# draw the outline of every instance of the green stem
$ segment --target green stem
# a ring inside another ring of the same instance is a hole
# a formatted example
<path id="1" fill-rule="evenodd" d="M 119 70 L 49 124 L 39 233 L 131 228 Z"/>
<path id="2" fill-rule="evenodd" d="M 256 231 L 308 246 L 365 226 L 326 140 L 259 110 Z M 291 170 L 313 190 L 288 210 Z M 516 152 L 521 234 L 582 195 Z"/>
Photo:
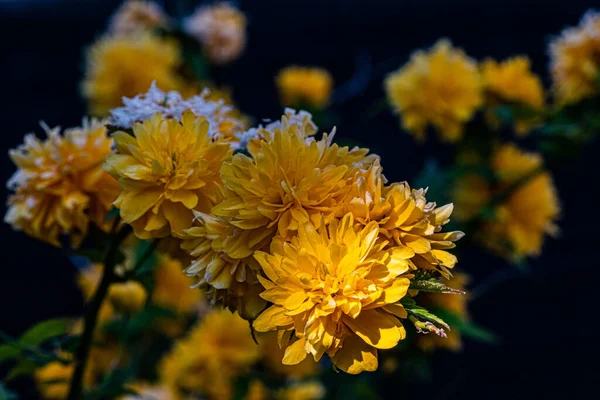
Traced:
<path id="1" fill-rule="evenodd" d="M 122 242 L 129 234 L 131 230 L 130 226 L 124 225 L 122 229 L 115 235 L 112 236 L 105 254 L 103 265 L 104 265 L 102 278 L 94 295 L 88 305 L 84 318 L 84 327 L 80 343 L 75 354 L 75 361 L 76 363 L 67 400 L 80 400 L 83 389 L 83 378 L 91 347 L 100 309 L 110 286 L 116 278 L 114 271 L 115 263 L 115 257 Z"/>
<path id="2" fill-rule="evenodd" d="M 40 348 L 23 343 L 19 339 L 15 338 L 1 330 L 0 331 L 0 339 L 9 345 L 14 347 L 22 351 L 28 352 L 34 355 L 40 359 L 43 359 L 51 361 L 58 361 L 64 364 L 71 362 L 52 353 L 47 352 Z"/>

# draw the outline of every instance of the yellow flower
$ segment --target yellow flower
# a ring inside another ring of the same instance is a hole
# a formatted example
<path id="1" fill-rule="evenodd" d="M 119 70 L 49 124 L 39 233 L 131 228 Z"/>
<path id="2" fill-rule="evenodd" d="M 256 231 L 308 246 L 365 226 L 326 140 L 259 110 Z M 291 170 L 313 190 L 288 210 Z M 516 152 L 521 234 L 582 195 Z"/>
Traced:
<path id="1" fill-rule="evenodd" d="M 147 296 L 147 291 L 139 282 L 131 281 L 126 282 L 112 283 L 109 288 L 107 297 L 101 309 L 99 320 L 104 321 L 112 318 L 114 310 L 130 313 L 135 313 L 142 309 L 145 303 Z M 98 287 L 101 277 L 103 269 L 103 264 L 94 264 L 82 269 L 77 278 L 77 282 L 86 300 L 90 300 Z"/>
<path id="2" fill-rule="evenodd" d="M 540 254 L 545 234 L 554 234 L 558 232 L 555 222 L 560 213 L 560 206 L 550 173 L 544 171 L 535 173 L 542 168 L 542 158 L 537 154 L 521 152 L 515 145 L 507 144 L 498 149 L 492 157 L 491 162 L 496 175 L 500 181 L 498 192 L 503 193 L 510 190 L 508 197 L 495 207 L 495 218 L 485 226 L 482 236 L 483 241 L 493 249 L 497 250 L 506 255 L 506 242 L 508 242 L 512 257 L 518 257 L 536 255 Z M 527 179 L 524 183 L 519 183 L 522 179 Z"/>
<path id="3" fill-rule="evenodd" d="M 598 93 L 598 77 L 600 73 L 600 61 L 598 55 L 600 51 L 600 13 L 593 11 L 587 11 L 578 27 L 565 29 L 560 36 L 552 41 L 549 46 L 550 58 L 550 70 L 553 81 L 553 86 L 556 98 L 560 104 L 577 102 Z"/>
<path id="4" fill-rule="evenodd" d="M 344 201 L 344 212 L 351 212 L 357 222 L 366 225 L 373 221 L 379 225 L 381 237 L 387 239 L 392 246 L 397 246 L 410 257 L 409 266 L 414 269 L 436 270 L 446 277 L 450 276 L 449 269 L 453 268 L 457 261 L 455 256 L 446 251 L 455 247 L 454 242 L 465 236 L 461 231 L 447 232 L 441 232 L 443 225 L 449 222 L 449 218 L 453 210 L 453 205 L 449 204 L 439 207 L 425 198 L 426 189 L 412 190 L 406 182 L 393 184 L 385 188 L 381 165 L 377 161 L 369 168 L 357 173 L 351 190 Z"/>
<path id="5" fill-rule="evenodd" d="M 248 233 L 249 238 L 236 243 L 225 249 L 228 254 L 247 249 L 254 250 L 277 232 L 284 237 L 297 230 L 300 225 L 309 221 L 319 225 L 322 215 L 327 223 L 340 211 L 341 201 L 349 190 L 353 174 L 363 166 L 373 161 L 377 156 L 365 157 L 368 150 L 355 148 L 341 147 L 331 143 L 331 136 L 325 134 L 320 141 L 306 140 L 308 135 L 299 125 L 286 125 L 272 131 L 261 130 L 264 139 L 256 149 L 251 146 L 249 150 L 252 157 L 237 153 L 230 162 L 225 162 L 221 170 L 221 178 L 226 188 L 226 199 L 211 210 L 216 216 L 229 218 L 232 225 Z"/>
<path id="6" fill-rule="evenodd" d="M 41 141 L 32 134 L 25 136 L 25 143 L 15 150 L 8 152 L 18 169 L 8 183 L 8 187 L 16 192 L 9 199 L 5 222 L 33 237 L 47 242 L 55 246 L 60 246 L 59 236 L 63 234 L 70 236 L 71 245 L 77 247 L 86 235 L 90 222 L 102 229 L 110 228 L 105 221 L 106 215 L 119 191 L 116 181 L 102 170 L 102 164 L 111 151 L 112 140 L 107 136 L 106 129 L 102 123 L 93 120 L 88 122 L 84 120 L 83 127 L 67 129 L 62 137 L 58 128 L 50 129 L 44 126 L 47 136 L 47 140 Z"/>
<path id="7" fill-rule="evenodd" d="M 441 309 L 463 320 L 468 320 L 469 316 L 467 308 L 468 299 L 468 295 L 431 293 L 423 293 L 419 303 L 426 307 L 432 307 L 429 309 Z M 460 331 L 457 329 L 453 329 L 447 332 L 447 337 L 441 337 L 434 334 L 418 335 L 418 344 L 421 349 L 425 351 L 432 351 L 438 348 L 444 348 L 453 351 L 458 351 L 462 350 L 462 343 Z M 449 280 L 445 282 L 447 286 L 464 291 L 470 278 L 465 273 L 455 273 Z"/>
<path id="8" fill-rule="evenodd" d="M 489 59 L 484 62 L 482 66 L 482 77 L 484 86 L 488 96 L 488 102 L 491 107 L 495 106 L 499 103 L 506 102 L 516 103 L 528 107 L 534 111 L 541 112 L 544 107 L 544 93 L 542 84 L 540 78 L 531 72 L 530 60 L 524 56 L 519 56 L 510 58 L 501 63 Z M 538 118 L 535 117 L 531 118 L 522 118 L 516 121 L 515 127 L 517 134 L 524 135 L 529 131 L 532 125 L 536 123 Z M 491 118 L 491 123 L 497 123 L 491 113 L 488 113 L 488 118 Z"/>
<path id="9" fill-rule="evenodd" d="M 156 305 L 172 310 L 179 314 L 189 314 L 198 309 L 203 298 L 201 290 L 190 290 L 190 287 L 195 283 L 194 279 L 188 277 L 181 273 L 183 268 L 181 261 L 165 256 L 160 256 L 154 271 L 155 283 L 155 287 L 152 293 L 152 302 Z"/>
<path id="10" fill-rule="evenodd" d="M 259 335 L 257 338 L 261 346 L 264 357 L 264 362 L 270 371 L 271 371 L 278 375 L 293 379 L 301 379 L 316 375 L 319 372 L 320 368 L 319 364 L 312 359 L 308 357 L 298 364 L 294 365 L 286 365 L 281 362 L 284 356 L 284 350 L 279 347 L 277 335 L 274 331 Z"/>
<path id="11" fill-rule="evenodd" d="M 257 295 L 261 288 L 256 277 L 256 272 L 259 268 L 258 264 L 252 257 L 253 251 L 249 247 L 248 243 L 255 243 L 257 248 L 267 247 L 270 242 L 270 237 L 265 237 L 261 243 L 251 236 L 251 232 L 238 229 L 226 219 L 195 211 L 195 217 L 196 225 L 186 230 L 178 236 L 182 239 L 181 246 L 193 259 L 192 263 L 184 272 L 189 276 L 195 276 L 199 279 L 196 285 L 204 290 L 212 305 L 225 305 L 233 311 L 238 311 L 243 318 L 252 319 L 265 307 L 266 303 Z"/>
<path id="12" fill-rule="evenodd" d="M 426 128 L 430 125 L 436 128 L 442 140 L 449 142 L 455 142 L 461 139 L 465 122 L 469 121 L 483 101 L 481 81 L 476 62 L 464 54 L 462 50 L 453 48 L 449 40 L 439 40 L 430 52 L 417 51 L 411 57 L 409 63 L 387 77 L 385 83 L 388 99 L 397 113 L 401 115 L 403 127 L 419 139 L 424 138 Z"/>
<path id="13" fill-rule="evenodd" d="M 259 348 L 253 341 L 248 323 L 235 314 L 225 310 L 219 310 L 206 315 L 200 323 L 191 329 L 187 337 L 177 343 L 168 355 L 163 359 L 159 372 L 162 382 L 177 392 L 183 391 L 194 392 L 207 395 L 210 399 L 229 399 L 232 395 L 233 379 L 245 371 L 260 358 Z"/>
<path id="14" fill-rule="evenodd" d="M 51 362 L 36 370 L 34 376 L 39 391 L 43 399 L 60 400 L 65 399 L 67 395 L 70 386 L 69 382 L 72 376 L 74 369 L 74 364 L 69 364 L 65 365 L 59 362 Z"/>
<path id="15" fill-rule="evenodd" d="M 292 106 L 307 105 L 314 108 L 319 109 L 326 107 L 329 101 L 331 95 L 333 84 L 333 80 L 330 73 L 326 70 L 321 68 L 313 68 L 294 66 L 290 66 L 281 70 L 276 78 L 276 82 L 281 98 L 281 103 L 285 106 Z"/>
<path id="16" fill-rule="evenodd" d="M 151 30 L 165 25 L 167 21 L 167 17 L 164 11 L 158 4 L 149 1 L 135 0 L 127 0 L 118 9 L 111 18 L 108 31 L 115 35 L 126 35 L 137 34 L 145 32 L 150 32 Z"/>
<path id="17" fill-rule="evenodd" d="M 35 370 L 34 374 L 34 378 L 37 388 L 44 400 L 61 400 L 66 399 L 70 385 L 70 381 L 74 371 L 74 364 L 63 364 L 57 361 L 53 361 Z M 93 374 L 90 373 L 93 368 L 86 368 L 83 381 L 86 388 L 93 386 Z M 62 355 L 65 357 L 69 355 Z"/>
<path id="18" fill-rule="evenodd" d="M 82 93 L 87 100 L 91 114 L 104 116 L 108 114 L 110 110 L 121 105 L 123 97 L 133 97 L 148 90 L 154 80 L 158 86 L 164 90 L 177 90 L 182 84 L 180 78 L 177 74 L 177 69 L 181 63 L 180 51 L 174 42 L 146 34 L 128 36 L 110 36 L 102 38 L 91 47 L 87 55 L 87 64 L 85 78 L 82 87 Z"/>
<path id="19" fill-rule="evenodd" d="M 286 348 L 282 363 L 293 366 L 304 360 L 309 352 L 317 362 L 326 352 L 337 367 L 346 372 L 353 374 L 377 369 L 377 349 L 390 349 L 405 337 L 405 331 L 398 317 L 406 318 L 406 311 L 397 302 L 406 295 L 410 279 L 399 276 L 409 270 L 407 259 L 410 254 L 402 249 L 383 250 L 387 242 L 378 242 L 379 227 L 376 222 L 371 222 L 361 229 L 355 230 L 352 214 L 347 214 L 342 220 L 334 219 L 327 228 L 322 225 L 318 230 L 310 223 L 300 224 L 298 234 L 288 241 L 278 236 L 272 241 L 270 253 L 256 252 L 255 256 L 267 278 L 258 277 L 265 290 L 260 296 L 274 304 L 261 313 L 253 325 L 258 332 L 279 331 L 279 345 Z"/>
<path id="20" fill-rule="evenodd" d="M 143 285 L 135 281 L 128 281 L 121 283 L 113 283 L 109 288 L 107 298 L 112 304 L 115 309 L 129 313 L 133 313 L 142 310 L 147 298 L 147 293 Z"/>
<path id="21" fill-rule="evenodd" d="M 172 232 L 180 232 L 190 227 L 194 216 L 191 210 L 209 211 L 211 206 L 218 200 L 220 188 L 219 169 L 223 161 L 229 158 L 232 151 L 227 144 L 212 142 L 208 134 L 208 123 L 204 117 L 197 118 L 190 112 L 186 112 L 181 123 L 175 120 L 166 120 L 158 114 L 143 123 L 137 123 L 133 129 L 133 136 L 123 132 L 117 132 L 113 135 L 118 153 L 109 156 L 105 164 L 106 170 L 117 179 L 123 190 L 114 203 L 120 210 L 121 218 L 133 227 L 135 235 L 143 239 L 168 236 Z"/>
<path id="22" fill-rule="evenodd" d="M 304 382 L 302 383 L 293 384 L 285 388 L 278 391 L 275 396 L 276 400 L 319 400 L 325 397 L 326 389 L 320 382 Z"/>
<path id="23" fill-rule="evenodd" d="M 232 61 L 239 57 L 245 47 L 246 41 L 246 19 L 243 13 L 232 5 L 225 2 L 212 4 L 199 7 L 193 14 L 184 21 L 184 30 L 193 37 L 203 46 L 203 50 L 211 61 L 216 64 L 224 64 Z"/>

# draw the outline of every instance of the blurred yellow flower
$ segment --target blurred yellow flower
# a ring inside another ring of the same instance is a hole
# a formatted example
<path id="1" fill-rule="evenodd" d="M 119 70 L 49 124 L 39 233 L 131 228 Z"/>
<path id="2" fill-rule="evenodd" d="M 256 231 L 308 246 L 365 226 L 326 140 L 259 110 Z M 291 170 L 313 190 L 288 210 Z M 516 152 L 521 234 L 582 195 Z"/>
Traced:
<path id="1" fill-rule="evenodd" d="M 326 352 L 337 367 L 346 372 L 353 374 L 377 369 L 377 349 L 390 349 L 405 337 L 405 330 L 398 317 L 406 319 L 406 311 L 397 302 L 406 295 L 410 279 L 399 276 L 408 271 L 407 253 L 401 249 L 382 250 L 388 242 L 377 242 L 379 230 L 377 223 L 371 222 L 361 229 L 355 230 L 352 214 L 347 214 L 342 220 L 334 219 L 328 227 L 322 226 L 318 229 L 308 222 L 299 226 L 298 235 L 287 241 L 278 235 L 271 244 L 270 253 L 256 252 L 255 257 L 259 262 L 266 277 L 258 276 L 266 290 L 260 296 L 274 304 L 261 313 L 253 324 L 257 332 L 279 331 L 279 345 L 286 348 L 283 359 L 285 365 L 295 365 L 304 360 L 309 352 L 317 362 Z"/>
<path id="2" fill-rule="evenodd" d="M 320 109 L 326 107 L 330 99 L 333 87 L 333 79 L 330 73 L 326 70 L 322 68 L 314 68 L 294 66 L 290 66 L 281 70 L 277 76 L 275 81 L 279 91 L 281 102 L 284 106 L 308 106 L 316 109 Z"/>
<path id="3" fill-rule="evenodd" d="M 230 157 L 231 151 L 229 145 L 211 141 L 208 132 L 209 126 L 205 117 L 196 117 L 189 111 L 183 115 L 181 123 L 175 120 L 167 120 L 159 114 L 144 122 L 135 124 L 133 130 L 133 136 L 121 131 L 113 134 L 118 154 L 111 154 L 107 159 L 105 165 L 106 170 L 117 179 L 123 190 L 114 203 L 120 210 L 121 218 L 133 227 L 135 235 L 143 239 L 168 236 L 173 232 L 180 232 L 191 227 L 194 216 L 191 210 L 209 211 L 211 206 L 217 201 L 220 189 L 219 170 L 223 161 Z"/>
<path id="4" fill-rule="evenodd" d="M 257 339 L 261 346 L 261 350 L 264 356 L 264 362 L 268 370 L 278 375 L 293 379 L 303 379 L 311 376 L 315 376 L 320 370 L 320 365 L 311 358 L 307 357 L 300 363 L 293 365 L 286 365 L 281 362 L 285 353 L 285 349 L 280 348 L 276 332 L 268 332 L 259 335 Z"/>
<path id="5" fill-rule="evenodd" d="M 38 389 L 43 399 L 54 400 L 61 400 L 66 398 L 70 386 L 69 383 L 74 370 L 74 364 L 69 364 L 65 365 L 59 362 L 51 362 L 40 368 L 35 371 L 34 376 Z"/>
<path id="6" fill-rule="evenodd" d="M 194 285 L 195 280 L 182 274 L 183 266 L 181 261 L 167 256 L 162 255 L 157 259 L 157 264 L 154 270 L 155 286 L 152 295 L 152 301 L 155 305 L 166 308 L 180 314 L 190 314 L 199 309 L 203 298 L 203 293 L 199 290 L 191 290 L 190 287 Z"/>
<path id="7" fill-rule="evenodd" d="M 325 398 L 326 390 L 322 383 L 318 382 L 302 382 L 293 384 L 285 388 L 281 389 L 276 393 L 275 398 L 277 400 L 319 400 Z"/>
<path id="8" fill-rule="evenodd" d="M 126 0 L 117 10 L 111 18 L 108 29 L 109 33 L 116 35 L 129 35 L 149 32 L 153 29 L 164 26 L 168 18 L 163 9 L 156 3 L 151 1 L 135 0 Z"/>
<path id="9" fill-rule="evenodd" d="M 495 214 L 493 220 L 486 224 L 482 240 L 492 248 L 506 255 L 506 242 L 508 242 L 511 257 L 518 257 L 536 255 L 540 254 L 545 234 L 556 234 L 558 230 L 555 221 L 560 213 L 560 207 L 556 191 L 550 173 L 545 171 L 537 172 L 543 168 L 541 155 L 523 152 L 511 144 L 501 146 L 492 157 L 491 162 L 496 175 L 500 181 L 499 188 L 499 193 L 509 192 L 505 198 L 495 207 Z"/>
<path id="10" fill-rule="evenodd" d="M 468 299 L 468 295 L 433 293 L 422 293 L 419 301 L 422 305 L 431 309 L 441 309 L 463 320 L 468 320 L 469 316 L 467 308 Z M 462 343 L 460 329 L 453 329 L 446 332 L 447 336 L 443 337 L 433 334 L 418 335 L 418 344 L 421 349 L 425 351 L 432 351 L 439 348 L 444 348 L 453 351 L 458 351 L 462 350 Z M 449 287 L 465 291 L 467 285 L 469 281 L 468 275 L 461 273 L 456 273 L 447 281 L 443 283 Z"/>
<path id="11" fill-rule="evenodd" d="M 232 5 L 226 2 L 220 2 L 215 4 L 205 5 L 200 7 L 189 17 L 184 22 L 183 26 L 185 31 L 199 42 L 210 61 L 216 64 L 224 64 L 232 61 L 239 57 L 245 48 L 246 42 L 246 19 L 243 13 L 238 9 Z"/>
<path id="12" fill-rule="evenodd" d="M 221 400 L 231 399 L 233 392 L 233 379 L 245 371 L 260 358 L 259 348 L 253 341 L 248 323 L 237 315 L 225 310 L 217 310 L 206 315 L 199 324 L 192 328 L 187 337 L 175 343 L 174 347 L 161 363 L 159 371 L 161 381 L 178 393 L 183 392 L 194 392 L 205 395 L 210 399 Z"/>
<path id="13" fill-rule="evenodd" d="M 70 385 L 70 381 L 74 371 L 74 364 L 63 364 L 57 361 L 53 361 L 35 370 L 33 376 L 38 390 L 42 398 L 46 400 L 61 400 L 66 399 Z M 93 375 L 90 373 L 92 368 L 87 368 L 84 377 L 84 387 L 89 387 L 93 385 Z"/>
<path id="14" fill-rule="evenodd" d="M 529 108 L 533 111 L 542 112 L 544 107 L 544 91 L 540 78 L 531 72 L 530 60 L 524 56 L 516 56 L 499 63 L 491 59 L 486 60 L 482 65 L 482 77 L 487 96 L 488 105 L 492 107 L 504 102 L 516 103 Z M 518 134 L 523 135 L 527 133 L 536 122 L 539 122 L 539 116 L 531 116 L 533 117 L 517 119 L 515 125 L 515 129 Z M 488 118 L 493 124 L 497 123 L 496 119 L 492 111 L 488 113 Z"/>
<path id="15" fill-rule="evenodd" d="M 88 101 L 89 109 L 92 114 L 101 116 L 108 115 L 110 110 L 121 105 L 123 97 L 133 97 L 148 90 L 153 81 L 163 90 L 176 90 L 182 86 L 181 78 L 177 75 L 177 69 L 181 62 L 180 50 L 175 43 L 164 39 L 145 34 L 127 36 L 111 36 L 103 37 L 90 48 L 87 55 L 87 64 L 85 76 L 82 86 L 82 94 Z"/>
<path id="16" fill-rule="evenodd" d="M 129 281 L 121 283 L 113 283 L 109 288 L 107 298 L 111 303 L 115 309 L 129 313 L 134 313 L 140 311 L 143 307 L 147 298 L 147 292 L 143 285 L 135 281 Z"/>
<path id="17" fill-rule="evenodd" d="M 65 130 L 61 137 L 60 128 L 51 129 L 43 125 L 48 139 L 41 141 L 31 134 L 25 136 L 25 143 L 16 149 L 8 153 L 18 169 L 10 179 L 7 186 L 16 192 L 8 199 L 8 210 L 4 220 L 15 229 L 56 246 L 60 246 L 59 236 L 63 234 L 70 236 L 71 245 L 77 247 L 86 235 L 90 221 L 103 230 L 111 226 L 105 222 L 105 217 L 119 191 L 117 182 L 102 170 L 102 164 L 111 151 L 112 140 L 107 136 L 106 128 L 101 122 L 84 120 L 83 126 Z"/>
<path id="18" fill-rule="evenodd" d="M 101 310 L 99 320 L 104 321 L 112 318 L 114 311 L 134 313 L 140 310 L 144 305 L 147 298 L 147 291 L 139 282 L 131 281 L 126 282 L 112 283 L 109 288 L 107 296 Z M 81 270 L 77 277 L 77 282 L 86 301 L 91 299 L 95 292 L 100 282 L 103 270 L 103 264 L 93 264 Z"/>
<path id="19" fill-rule="evenodd" d="M 549 46 L 550 60 L 550 70 L 553 82 L 553 87 L 557 101 L 562 104 L 575 102 L 598 93 L 598 77 L 600 73 L 600 60 L 598 56 L 600 52 L 600 13 L 596 11 L 588 11 L 583 17 L 579 26 L 565 29 L 560 36 L 554 39 Z"/>
<path id="20" fill-rule="evenodd" d="M 356 221 L 364 225 L 374 221 L 379 225 L 381 237 L 387 239 L 391 246 L 400 248 L 407 256 L 407 262 L 411 269 L 437 270 L 445 276 L 450 277 L 449 269 L 453 268 L 457 261 L 456 257 L 446 250 L 456 247 L 454 243 L 465 235 L 460 231 L 442 232 L 443 225 L 447 224 L 453 209 L 453 204 L 448 204 L 438 208 L 434 202 L 428 202 L 425 197 L 426 189 L 413 190 L 407 183 L 395 183 L 389 186 L 384 186 L 385 179 L 382 174 L 382 169 L 377 160 L 369 169 L 364 169 L 356 174 L 352 188 L 344 200 L 344 212 L 352 213 Z"/>
<path id="21" fill-rule="evenodd" d="M 449 40 L 439 40 L 429 52 L 419 51 L 415 52 L 408 63 L 397 71 L 390 74 L 384 81 L 388 99 L 396 112 L 401 115 L 403 127 L 418 138 L 423 140 L 427 126 L 434 126 L 443 141 L 455 142 L 461 139 L 465 123 L 471 119 L 483 101 L 481 80 L 476 62 L 459 49 L 453 48 Z"/>

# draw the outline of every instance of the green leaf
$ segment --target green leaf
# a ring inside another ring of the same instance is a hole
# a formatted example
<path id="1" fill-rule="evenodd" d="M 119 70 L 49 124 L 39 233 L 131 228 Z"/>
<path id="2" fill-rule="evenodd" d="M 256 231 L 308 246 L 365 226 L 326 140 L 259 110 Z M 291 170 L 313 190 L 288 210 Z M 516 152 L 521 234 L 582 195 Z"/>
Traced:
<path id="1" fill-rule="evenodd" d="M 424 321 L 429 322 L 437 326 L 440 326 L 450 331 L 449 325 L 442 319 L 436 315 L 426 309 L 422 307 L 417 305 L 415 301 L 411 298 L 406 297 L 401 300 L 401 304 L 406 308 L 407 313 L 415 318 L 419 321 Z"/>
<path id="2" fill-rule="evenodd" d="M 35 361 L 28 359 L 21 359 L 9 372 L 5 379 L 8 383 L 9 382 L 19 377 L 26 375 L 32 375 L 35 370 L 41 366 Z"/>
<path id="3" fill-rule="evenodd" d="M 71 319 L 65 318 L 58 318 L 44 321 L 39 323 L 28 330 L 20 337 L 20 342 L 27 345 L 34 346 L 38 345 L 51 338 L 66 334 L 71 323 Z"/>
<path id="4" fill-rule="evenodd" d="M 411 280 L 410 285 L 410 289 L 413 289 L 426 292 L 464 295 L 465 293 L 464 291 L 457 289 L 451 288 L 440 282 L 431 280 Z"/>
<path id="5" fill-rule="evenodd" d="M 10 344 L 2 344 L 4 345 L 0 345 L 0 363 L 2 362 L 9 361 L 15 359 L 20 355 L 22 350 L 17 347 Z"/>
<path id="6" fill-rule="evenodd" d="M 158 239 L 153 241 L 143 241 L 139 246 L 136 253 L 135 276 L 139 278 L 152 273 L 156 265 L 156 257 L 154 253 L 155 248 L 158 244 Z"/>
<path id="7" fill-rule="evenodd" d="M 414 181 L 413 187 L 418 188 L 428 188 L 428 198 L 434 199 L 439 203 L 446 203 L 447 201 L 448 185 L 450 181 L 448 173 L 441 168 L 436 160 L 430 157 L 426 162 L 422 170 Z"/>

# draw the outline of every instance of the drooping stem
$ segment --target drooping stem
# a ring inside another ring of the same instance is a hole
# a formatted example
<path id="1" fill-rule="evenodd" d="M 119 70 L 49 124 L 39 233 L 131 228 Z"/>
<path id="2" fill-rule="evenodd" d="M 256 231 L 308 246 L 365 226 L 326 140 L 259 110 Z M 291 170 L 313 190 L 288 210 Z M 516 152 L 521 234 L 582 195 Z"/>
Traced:
<path id="1" fill-rule="evenodd" d="M 84 326 L 79 345 L 75 353 L 75 367 L 68 395 L 66 400 L 80 400 L 83 388 L 83 379 L 87 362 L 89 357 L 91 347 L 100 309 L 110 286 L 116 278 L 114 270 L 118 249 L 123 240 L 127 237 L 131 230 L 130 225 L 125 225 L 117 233 L 112 235 L 105 254 L 103 265 L 104 265 L 102 278 L 92 298 L 87 307 L 84 317 Z"/>

